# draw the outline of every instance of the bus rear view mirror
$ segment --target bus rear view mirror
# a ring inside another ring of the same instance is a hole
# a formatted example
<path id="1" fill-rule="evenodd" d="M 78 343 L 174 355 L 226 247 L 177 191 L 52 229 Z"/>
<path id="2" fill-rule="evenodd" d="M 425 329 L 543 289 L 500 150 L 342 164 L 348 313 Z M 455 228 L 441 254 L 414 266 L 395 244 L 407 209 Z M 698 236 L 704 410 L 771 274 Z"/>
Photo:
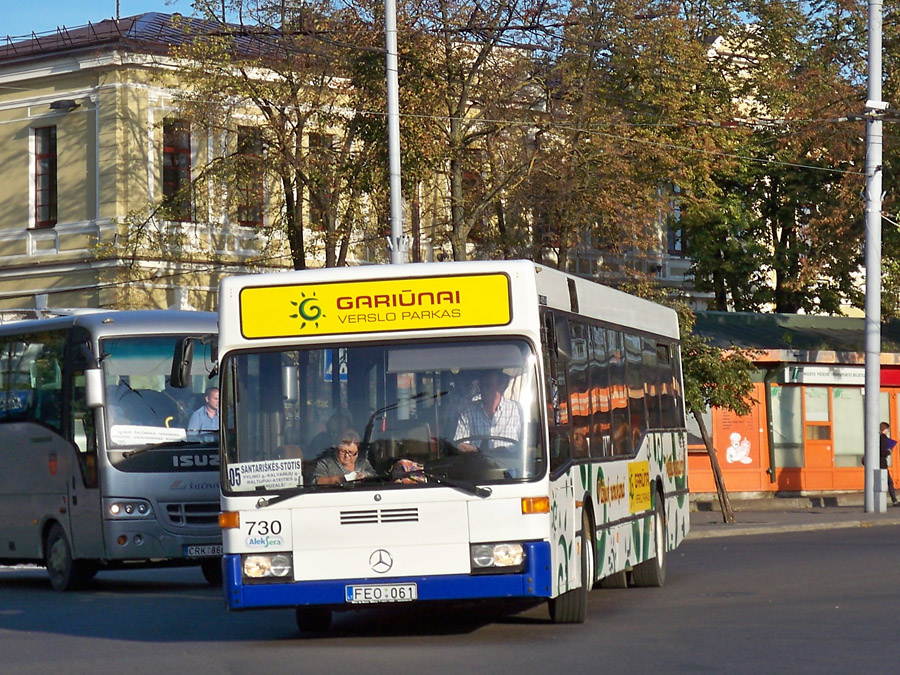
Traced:
<path id="1" fill-rule="evenodd" d="M 571 341 L 568 320 L 563 316 L 554 314 L 555 324 L 555 339 L 558 358 L 567 361 L 571 359 L 572 353 Z"/>
<path id="2" fill-rule="evenodd" d="M 297 366 L 282 366 L 282 392 L 284 401 L 293 402 L 297 401 L 299 397 L 299 389 L 298 370 Z"/>
<path id="3" fill-rule="evenodd" d="M 102 373 L 101 369 L 97 368 L 90 368 L 85 370 L 85 392 L 86 404 L 88 408 L 98 408 L 104 406 L 104 391 Z"/>
<path id="4" fill-rule="evenodd" d="M 170 379 L 170 385 L 175 388 L 183 388 L 188 387 L 193 359 L 194 342 L 192 337 L 186 337 L 176 342 L 173 358 Z"/>

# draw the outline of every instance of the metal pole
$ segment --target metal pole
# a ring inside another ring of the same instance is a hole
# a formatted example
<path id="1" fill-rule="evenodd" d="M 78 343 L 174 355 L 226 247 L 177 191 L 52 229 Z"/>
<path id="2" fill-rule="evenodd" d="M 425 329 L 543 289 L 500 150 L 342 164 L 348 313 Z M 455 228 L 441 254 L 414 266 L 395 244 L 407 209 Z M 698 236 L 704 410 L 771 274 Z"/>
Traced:
<path id="1" fill-rule="evenodd" d="M 387 95 L 388 147 L 389 152 L 391 233 L 389 243 L 392 264 L 401 264 L 406 263 L 407 241 L 403 234 L 400 147 L 399 124 L 399 98 L 396 0 L 385 0 L 386 61 Z"/>
<path id="2" fill-rule="evenodd" d="M 866 104 L 867 148 L 865 167 L 866 179 L 866 231 L 865 254 L 866 278 L 865 311 L 865 400 L 864 404 L 865 424 L 865 489 L 864 500 L 865 512 L 881 511 L 881 500 L 875 499 L 875 472 L 879 470 L 881 315 L 881 218 L 882 196 L 882 115 L 888 105 L 881 100 L 882 61 L 882 0 L 868 0 L 868 99 Z"/>

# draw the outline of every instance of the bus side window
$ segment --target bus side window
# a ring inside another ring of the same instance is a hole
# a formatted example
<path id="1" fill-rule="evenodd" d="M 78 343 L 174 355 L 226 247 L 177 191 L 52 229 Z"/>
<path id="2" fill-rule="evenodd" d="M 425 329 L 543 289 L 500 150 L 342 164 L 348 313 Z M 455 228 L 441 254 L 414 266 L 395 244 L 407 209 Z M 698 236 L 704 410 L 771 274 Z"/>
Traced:
<path id="1" fill-rule="evenodd" d="M 628 393 L 626 379 L 626 363 L 624 337 L 621 332 L 611 329 L 606 329 L 606 340 L 610 381 L 612 439 L 613 451 L 615 455 L 629 455 L 632 451 L 631 427 L 630 423 Z"/>
<path id="2" fill-rule="evenodd" d="M 588 326 L 582 323 L 570 322 L 570 336 L 572 355 L 568 362 L 569 398 L 572 422 L 570 441 L 571 452 L 574 458 L 584 458 L 590 456 L 592 417 L 592 393 L 590 388 L 589 373 L 590 340 Z"/>
<path id="3" fill-rule="evenodd" d="M 591 326 L 591 350 L 590 373 L 593 428 L 592 426 L 591 454 L 594 457 L 612 456 L 611 421 L 611 398 L 609 382 L 609 368 L 605 329 L 598 326 Z"/>
<path id="4" fill-rule="evenodd" d="M 25 355 L 31 355 L 32 359 L 28 363 L 27 370 L 32 396 L 33 406 L 30 412 L 30 418 L 61 432 L 62 428 L 62 370 L 61 365 L 64 361 L 65 333 L 61 331 L 53 331 L 24 336 L 25 346 Z"/>
<path id="5" fill-rule="evenodd" d="M 571 459 L 570 430 L 567 383 L 566 376 L 566 360 L 557 347 L 556 323 L 554 315 L 547 311 L 542 318 L 542 348 L 545 365 L 545 384 L 547 417 L 548 421 L 550 446 L 549 451 L 551 472 L 566 463 Z"/>
<path id="6" fill-rule="evenodd" d="M 64 429 L 75 449 L 83 483 L 86 488 L 96 488 L 99 484 L 97 461 L 97 442 L 94 419 L 94 411 L 87 406 L 86 397 L 86 382 L 85 369 L 95 364 L 88 362 L 86 354 L 90 354 L 90 334 L 83 327 L 74 327 L 70 333 L 70 340 L 67 347 L 65 384 L 64 389 L 68 404 Z"/>

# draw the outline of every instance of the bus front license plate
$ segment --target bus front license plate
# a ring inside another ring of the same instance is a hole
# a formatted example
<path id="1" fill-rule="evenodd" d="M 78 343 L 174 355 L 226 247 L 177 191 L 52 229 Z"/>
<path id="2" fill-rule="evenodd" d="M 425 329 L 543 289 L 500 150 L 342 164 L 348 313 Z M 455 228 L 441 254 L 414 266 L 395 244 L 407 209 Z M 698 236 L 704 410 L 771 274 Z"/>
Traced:
<path id="1" fill-rule="evenodd" d="M 184 555 L 188 558 L 223 556 L 223 547 L 220 543 L 215 545 L 186 545 L 184 548 Z"/>
<path id="2" fill-rule="evenodd" d="M 361 604 L 395 602 L 409 602 L 417 600 L 417 585 L 413 583 L 400 584 L 354 585 L 345 587 L 346 603 Z"/>

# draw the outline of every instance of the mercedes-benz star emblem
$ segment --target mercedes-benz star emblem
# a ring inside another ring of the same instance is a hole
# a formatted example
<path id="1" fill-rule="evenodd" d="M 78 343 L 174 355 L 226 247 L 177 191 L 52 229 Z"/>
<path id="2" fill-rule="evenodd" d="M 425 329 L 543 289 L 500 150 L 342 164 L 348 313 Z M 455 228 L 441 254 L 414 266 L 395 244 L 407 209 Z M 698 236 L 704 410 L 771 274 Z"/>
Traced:
<path id="1" fill-rule="evenodd" d="M 376 550 L 370 555 L 369 562 L 371 569 L 375 572 L 381 574 L 387 573 L 391 569 L 393 562 L 391 555 L 387 550 L 383 549 Z"/>

